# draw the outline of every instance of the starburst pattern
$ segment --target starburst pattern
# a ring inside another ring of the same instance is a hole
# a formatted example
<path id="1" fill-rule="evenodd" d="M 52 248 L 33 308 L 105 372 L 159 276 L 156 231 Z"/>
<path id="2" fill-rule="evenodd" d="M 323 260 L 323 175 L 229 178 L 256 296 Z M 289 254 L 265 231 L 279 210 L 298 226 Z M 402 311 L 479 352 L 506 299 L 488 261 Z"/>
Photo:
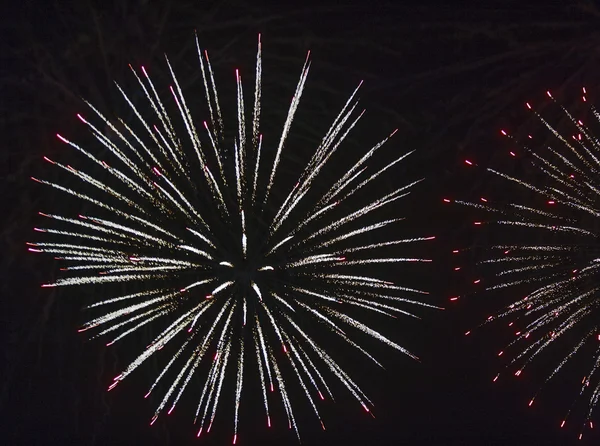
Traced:
<path id="1" fill-rule="evenodd" d="M 506 240 L 510 233 L 514 242 L 494 245 L 488 252 L 489 256 L 480 262 L 486 273 L 473 282 L 485 284 L 485 290 L 524 290 L 525 295 L 497 314 L 489 317 L 486 323 L 501 319 L 508 320 L 508 324 L 514 331 L 515 339 L 497 355 L 512 357 L 508 366 L 515 376 L 520 376 L 531 362 L 538 357 L 546 357 L 549 364 L 554 364 L 542 387 L 556 376 L 568 364 L 576 362 L 584 367 L 578 400 L 587 399 L 585 421 L 579 434 L 581 439 L 585 425 L 593 428 L 592 415 L 600 397 L 600 330 L 599 323 L 600 285 L 600 251 L 598 247 L 598 223 L 600 215 L 600 144 L 589 125 L 576 118 L 547 92 L 548 96 L 572 130 L 559 131 L 534 109 L 530 103 L 526 104 L 542 124 L 540 135 L 516 138 L 503 129 L 500 133 L 511 141 L 510 157 L 521 159 L 520 174 L 510 174 L 490 168 L 484 170 L 501 179 L 503 200 L 482 196 L 478 202 L 456 201 L 456 203 L 485 211 L 492 219 L 473 222 L 478 226 L 494 224 L 503 229 L 496 234 Z M 591 128 L 600 124 L 600 115 L 592 105 L 588 111 Z M 474 160 L 465 160 L 468 166 L 478 166 Z M 532 406 L 541 387 L 528 403 Z M 585 87 L 582 98 L 587 103 Z M 574 402 L 566 416 L 576 407 Z"/>
<path id="2" fill-rule="evenodd" d="M 145 68 L 133 72 L 148 105 L 141 107 L 116 85 L 138 121 L 110 120 L 88 103 L 107 133 L 81 115 L 76 116 L 89 128 L 101 151 L 90 151 L 58 134 L 59 139 L 79 152 L 91 168 L 85 169 L 45 158 L 49 162 L 74 177 L 76 188 L 49 181 L 34 179 L 71 196 L 90 212 L 73 216 L 39 213 L 58 225 L 35 229 L 53 239 L 29 244 L 31 251 L 53 254 L 65 264 L 63 276 L 45 287 L 88 285 L 105 288 L 111 296 L 89 306 L 99 313 L 81 328 L 110 338 L 108 345 L 149 328 L 155 338 L 112 382 L 111 390 L 162 349 L 168 357 L 146 396 L 158 387 L 165 390 L 151 423 L 164 411 L 171 413 L 186 389 L 197 398 L 194 422 L 198 425 L 198 435 L 210 430 L 223 394 L 234 400 L 234 444 L 237 440 L 239 404 L 247 376 L 259 380 L 267 425 L 277 393 L 291 427 L 298 434 L 289 388 L 291 375 L 319 419 L 318 399 L 333 398 L 328 380 L 335 377 L 369 413 L 372 402 L 313 334 L 324 329 L 379 365 L 377 361 L 361 344 L 361 332 L 409 356 L 416 356 L 359 319 L 366 311 L 394 318 L 396 314 L 411 315 L 410 306 L 428 306 L 416 297 L 427 293 L 372 276 L 370 268 L 429 259 L 373 255 L 405 244 L 433 239 L 429 237 L 373 240 L 402 218 L 376 219 L 376 211 L 401 199 L 418 180 L 381 195 L 381 186 L 372 186 L 409 154 L 404 154 L 374 170 L 367 165 L 395 131 L 367 151 L 335 178 L 336 166 L 345 164 L 336 151 L 365 112 L 356 114 L 358 86 L 345 104 L 292 187 L 278 170 L 309 71 L 310 59 L 306 58 L 279 139 L 266 139 L 261 133 L 261 43 L 258 39 L 253 105 L 247 113 L 240 73 L 236 70 L 237 99 L 235 127 L 226 129 L 208 54 L 197 45 L 209 119 L 198 129 L 168 59 L 167 64 L 174 84 L 168 89 L 178 118 L 173 120 Z M 201 386 L 191 385 L 193 375 L 202 375 Z M 228 375 L 236 384 L 229 394 Z"/>

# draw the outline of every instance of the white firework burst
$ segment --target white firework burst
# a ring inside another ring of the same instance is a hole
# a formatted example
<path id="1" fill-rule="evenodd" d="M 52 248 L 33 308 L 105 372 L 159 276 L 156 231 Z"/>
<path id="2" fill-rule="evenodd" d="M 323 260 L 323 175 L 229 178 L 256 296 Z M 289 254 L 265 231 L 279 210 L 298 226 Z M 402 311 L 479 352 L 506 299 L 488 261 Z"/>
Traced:
<path id="1" fill-rule="evenodd" d="M 194 376 L 205 366 L 208 370 L 199 389 L 195 419 L 199 433 L 210 430 L 229 374 L 235 377 L 233 443 L 237 441 L 239 405 L 249 363 L 256 363 L 253 376 L 260 381 L 268 426 L 274 395 L 278 393 L 290 426 L 298 433 L 286 376 L 291 373 L 320 421 L 318 400 L 332 394 L 327 380 L 335 376 L 368 412 L 372 402 L 311 333 L 311 319 L 378 364 L 353 336 L 360 331 L 413 358 L 410 352 L 351 315 L 352 311 L 371 312 L 393 317 L 397 314 L 412 315 L 405 306 L 432 306 L 410 296 L 427 294 L 363 272 L 367 265 L 430 261 L 418 258 L 372 256 L 374 252 L 433 238 L 427 237 L 369 241 L 364 238 L 397 222 L 400 218 L 376 220 L 360 225 L 365 217 L 407 195 L 414 182 L 382 195 L 361 202 L 359 190 L 365 189 L 409 154 L 404 154 L 380 168 L 369 170 L 368 162 L 395 132 L 376 144 L 328 186 L 330 160 L 364 113 L 356 114 L 358 88 L 352 93 L 295 183 L 286 193 L 276 181 L 280 162 L 310 68 L 309 57 L 305 61 L 279 140 L 268 141 L 260 134 L 262 61 L 259 35 L 253 105 L 247 114 L 240 74 L 236 71 L 237 95 L 237 128 L 227 133 L 208 54 L 197 45 L 209 117 L 198 130 L 168 59 L 167 64 L 174 83 L 169 92 L 179 112 L 180 132 L 145 69 L 134 73 L 157 124 L 153 126 L 120 86 L 116 85 L 137 119 L 140 132 L 120 118 L 118 125 L 87 103 L 110 133 L 110 137 L 81 115 L 77 116 L 90 130 L 110 162 L 59 135 L 59 139 L 87 158 L 97 173 L 91 174 L 46 158 L 49 162 L 75 177 L 78 186 L 72 189 L 50 181 L 34 179 L 72 196 L 91 207 L 94 213 L 72 217 L 48 213 L 39 213 L 61 225 L 36 230 L 52 236 L 53 241 L 30 243 L 30 251 L 49 253 L 63 261 L 66 276 L 44 286 L 94 285 L 106 287 L 113 296 L 89 306 L 100 314 L 82 326 L 81 331 L 94 329 L 97 335 L 111 336 L 109 345 L 148 326 L 156 334 L 145 350 L 115 378 L 110 390 L 166 346 L 171 353 L 147 396 L 165 379 L 169 382 L 151 423 L 165 410 L 170 414 Z M 267 146 L 275 147 L 274 156 L 263 149 Z"/>

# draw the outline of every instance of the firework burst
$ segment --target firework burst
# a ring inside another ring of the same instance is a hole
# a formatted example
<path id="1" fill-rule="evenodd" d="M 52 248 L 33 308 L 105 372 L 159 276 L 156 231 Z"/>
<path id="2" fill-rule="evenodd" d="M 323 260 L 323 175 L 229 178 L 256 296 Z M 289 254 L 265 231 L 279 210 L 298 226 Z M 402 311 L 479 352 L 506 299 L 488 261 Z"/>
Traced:
<path id="1" fill-rule="evenodd" d="M 512 243 L 497 244 L 487 251 L 489 255 L 479 263 L 487 272 L 482 279 L 477 278 L 474 283 L 484 285 L 486 290 L 524 290 L 524 295 L 500 312 L 488 318 L 487 323 L 500 319 L 507 320 L 516 337 L 497 356 L 511 356 L 508 366 L 515 376 L 520 376 L 531 362 L 538 357 L 546 357 L 552 368 L 542 387 L 572 362 L 584 367 L 577 402 L 582 398 L 587 401 L 585 420 L 579 435 L 581 439 L 585 425 L 593 428 L 592 415 L 600 397 L 600 250 L 598 246 L 598 225 L 600 214 L 600 143 L 588 125 L 576 118 L 546 92 L 573 132 L 559 131 L 527 103 L 526 107 L 533 112 L 542 125 L 542 134 L 538 136 L 513 137 L 505 129 L 500 132 L 511 141 L 510 157 L 521 158 L 520 173 L 510 174 L 490 168 L 484 169 L 504 182 L 503 195 L 511 194 L 509 201 L 483 197 L 474 202 L 454 201 L 459 204 L 485 211 L 492 219 L 473 222 L 477 226 L 492 224 L 504 229 L 496 234 L 504 240 L 512 238 Z M 592 105 L 588 112 L 592 128 L 600 124 L 600 115 Z M 532 406 L 540 388 L 527 403 Z M 465 160 L 468 166 L 477 167 L 473 160 Z M 587 103 L 585 88 L 582 100 Z M 574 402 L 567 415 L 576 407 Z"/>
<path id="2" fill-rule="evenodd" d="M 290 426 L 298 434 L 289 388 L 291 379 L 306 398 L 319 420 L 318 400 L 333 397 L 327 380 L 335 377 L 369 413 L 372 402 L 325 348 L 313 338 L 312 330 L 324 328 L 377 364 L 377 360 L 360 344 L 361 332 L 411 357 L 415 355 L 358 319 L 365 311 L 393 317 L 397 314 L 411 315 L 410 306 L 429 306 L 415 297 L 427 293 L 370 275 L 368 267 L 409 262 L 428 262 L 428 259 L 372 255 L 404 244 L 428 240 L 434 237 L 373 240 L 374 236 L 402 219 L 373 219 L 374 212 L 401 199 L 418 180 L 381 195 L 371 185 L 409 154 L 403 154 L 380 168 L 369 169 L 370 160 L 396 131 L 376 144 L 332 182 L 332 158 L 364 113 L 356 113 L 358 86 L 339 113 L 297 180 L 286 190 L 279 171 L 282 156 L 310 68 L 309 57 L 305 62 L 279 138 L 270 141 L 261 134 L 261 45 L 259 37 L 252 108 L 247 112 L 240 73 L 236 70 L 236 125 L 226 130 L 209 56 L 197 45 L 209 119 L 197 127 L 168 59 L 167 64 L 174 84 L 166 91 L 178 118 L 173 120 L 146 70 L 132 71 L 148 104 L 142 109 L 117 85 L 136 118 L 137 131 L 131 123 L 110 120 L 88 103 L 107 133 L 81 115 L 77 115 L 99 143 L 96 154 L 57 134 L 59 139 L 79 152 L 92 168 L 85 170 L 44 158 L 75 178 L 75 188 L 44 180 L 34 179 L 74 197 L 91 212 L 73 216 L 39 213 L 58 225 L 35 229 L 53 240 L 30 243 L 30 251 L 48 253 L 64 262 L 64 276 L 43 287 L 93 285 L 113 295 L 89 306 L 97 314 L 79 330 L 93 330 L 94 336 L 110 336 L 108 345 L 148 328 L 153 335 L 151 343 L 112 381 L 111 390 L 162 349 L 170 353 L 146 397 L 159 386 L 165 390 L 151 423 L 163 412 L 172 413 L 183 393 L 195 393 L 197 435 L 210 430 L 223 395 L 228 395 L 228 375 L 233 383 L 230 395 L 234 402 L 233 443 L 237 441 L 239 405 L 247 376 L 259 380 L 267 425 L 271 425 L 271 411 L 277 394 Z M 193 375 L 203 375 L 200 386 L 190 385 Z M 364 199 L 367 188 L 379 195 Z"/>

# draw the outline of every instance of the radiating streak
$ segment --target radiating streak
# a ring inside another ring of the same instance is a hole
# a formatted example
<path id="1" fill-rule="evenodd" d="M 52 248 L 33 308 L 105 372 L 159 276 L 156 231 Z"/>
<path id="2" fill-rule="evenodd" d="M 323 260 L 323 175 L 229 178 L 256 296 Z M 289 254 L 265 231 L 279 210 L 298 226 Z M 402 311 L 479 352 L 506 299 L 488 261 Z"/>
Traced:
<path id="1" fill-rule="evenodd" d="M 143 73 L 148 83 L 153 94 L 153 98 L 148 92 L 144 84 L 138 76 L 136 71 L 130 66 L 132 72 L 135 76 L 146 95 L 169 137 L 173 146 L 179 155 L 183 157 L 179 141 L 177 141 L 176 135 L 169 117 L 160 98 L 157 93 L 153 83 L 145 68 L 141 67 Z M 173 154 L 180 170 L 185 173 L 185 170 L 180 160 Z"/>
<path id="2" fill-rule="evenodd" d="M 310 53 L 308 53 L 300 78 L 290 105 L 288 113 L 282 132 L 272 168 L 266 190 L 263 205 L 267 201 L 279 163 L 283 147 L 288 135 L 293 119 L 301 97 L 310 66 L 309 57 Z"/>
<path id="3" fill-rule="evenodd" d="M 315 249 L 320 248 L 327 247 L 339 242 L 355 236 L 375 230 L 387 226 L 388 224 L 403 220 L 403 218 L 392 219 L 383 221 L 351 231 L 334 238 L 327 240 L 315 245 Z"/>
<path id="4" fill-rule="evenodd" d="M 256 155 L 256 160 L 254 173 L 253 180 L 253 185 L 251 199 L 251 204 L 254 205 L 256 196 L 257 185 L 259 170 L 261 150 L 262 146 L 262 135 L 258 135 L 258 143 Z"/>
<path id="5" fill-rule="evenodd" d="M 210 283 L 211 281 L 215 280 L 214 278 L 210 278 L 208 279 L 207 279 L 195 282 L 181 289 L 182 293 L 183 291 L 187 291 L 192 288 L 206 283 Z"/>
<path id="6" fill-rule="evenodd" d="M 400 192 L 419 182 L 420 180 L 398 189 L 381 198 L 374 201 L 369 204 L 364 206 L 358 210 L 349 214 L 314 232 L 303 240 L 303 243 L 327 233 L 355 220 L 366 215 L 372 211 L 393 202 L 394 201 L 407 195 L 408 194 L 403 194 L 399 195 Z"/>
<path id="7" fill-rule="evenodd" d="M 293 262 L 288 263 L 286 266 L 287 268 L 291 268 L 310 265 L 321 263 L 338 262 L 345 259 L 344 257 L 336 256 L 329 254 L 319 254 L 317 255 L 308 256 L 300 260 Z"/>
<path id="8" fill-rule="evenodd" d="M 330 398 L 334 401 L 333 395 L 324 378 L 321 374 L 316 366 L 312 361 L 310 357 L 304 350 L 298 342 L 297 347 L 299 351 L 300 351 L 312 370 L 319 379 L 319 380 L 325 389 Z M 319 392 L 321 399 L 325 399 L 323 395 Z"/>
<path id="9" fill-rule="evenodd" d="M 154 168 L 153 171 L 167 183 L 183 202 L 191 213 L 206 227 L 208 226 L 202 217 L 195 208 L 191 204 L 181 191 L 164 175 L 158 169 Z M 180 204 L 176 206 L 180 209 Z"/>
<path id="10" fill-rule="evenodd" d="M 364 180 L 356 186 L 340 199 L 339 198 L 338 202 L 344 201 L 355 193 L 363 187 L 375 179 L 380 175 L 397 164 L 409 155 L 415 151 L 402 155 L 398 158 Z M 424 179 L 420 179 L 403 187 L 396 191 L 397 192 L 408 189 L 414 185 L 418 184 L 420 182 Z"/>
<path id="11" fill-rule="evenodd" d="M 262 295 L 260 289 L 256 283 L 252 282 L 251 283 L 251 288 L 254 290 L 260 301 L 262 301 Z"/>
<path id="12" fill-rule="evenodd" d="M 362 391 L 343 371 L 337 364 L 325 351 L 318 347 L 306 333 L 286 314 L 283 315 L 287 320 L 305 340 L 317 354 L 319 354 L 329 368 L 351 393 L 365 408 L 365 401 L 370 402 L 366 396 Z"/>
<path id="13" fill-rule="evenodd" d="M 245 190 L 245 182 L 244 180 L 246 176 L 245 170 L 246 158 L 245 154 L 246 148 L 246 140 L 245 117 L 242 80 L 238 70 L 236 70 L 237 84 L 237 89 L 238 133 L 238 141 L 236 147 L 236 154 L 238 162 L 237 165 L 237 169 L 239 172 L 239 189 L 238 187 L 239 193 L 238 199 L 241 210 L 242 204 L 242 200 L 241 191 L 243 186 Z"/>
<path id="14" fill-rule="evenodd" d="M 358 176 L 354 173 L 369 159 L 370 159 L 375 152 L 384 145 L 395 132 L 394 132 L 374 146 L 349 169 L 331 188 L 318 202 L 317 206 L 321 206 L 330 202 L 333 198 L 353 181 Z M 366 167 L 357 172 L 358 174 L 362 173 L 366 168 Z"/>
<path id="15" fill-rule="evenodd" d="M 126 275 L 112 276 L 104 275 L 100 276 L 64 278 L 59 278 L 53 283 L 42 285 L 44 287 L 68 286 L 73 285 L 95 284 L 119 282 L 123 282 L 139 280 L 147 280 L 157 278 L 164 278 L 164 275 L 136 274 L 138 275 Z"/>
<path id="16" fill-rule="evenodd" d="M 570 232 L 593 236 L 594 234 L 591 232 L 580 228 L 567 226 L 550 225 L 546 225 L 534 223 L 503 220 L 495 222 L 498 224 L 520 226 L 534 228 L 543 229 L 560 232 Z"/>
<path id="17" fill-rule="evenodd" d="M 230 335 L 229 327 L 235 307 L 231 306 L 228 316 L 226 320 L 219 339 L 217 343 L 215 358 L 212 365 L 211 374 L 209 375 L 210 383 L 203 415 L 202 414 L 201 421 L 202 426 L 206 422 L 206 418 L 212 401 L 213 409 L 209 426 L 207 432 L 210 430 L 218 402 L 222 381 L 228 364 L 227 360 L 230 352 L 230 342 L 225 340 L 226 335 Z M 205 393 L 204 390 L 200 403 Z M 207 384 L 209 382 L 207 378 Z"/>
<path id="18" fill-rule="evenodd" d="M 210 342 L 212 342 L 212 333 L 217 327 L 220 320 L 224 314 L 226 309 L 227 309 L 227 305 L 223 305 L 220 310 L 215 319 L 211 325 L 207 334 L 204 338 L 202 346 L 206 345 Z M 215 365 L 216 363 L 213 359 L 213 365 L 205 382 L 201 397 L 200 397 L 195 416 L 194 423 L 196 423 L 199 413 L 201 409 L 205 394 L 210 380 L 215 370 Z M 196 367 L 201 358 L 200 355 L 197 360 Z M 221 336 L 223 336 L 225 332 L 223 329 L 221 332 Z M 205 301 L 211 303 L 215 301 Z"/>
<path id="19" fill-rule="evenodd" d="M 370 328 L 364 324 L 338 311 L 331 309 L 326 310 L 332 315 L 352 326 L 370 335 L 376 339 L 405 354 L 409 356 L 414 359 L 418 359 L 418 357 L 408 351 L 408 350 L 393 342 L 376 331 Z"/>
<path id="20" fill-rule="evenodd" d="M 209 294 L 213 296 L 227 288 L 234 284 L 234 282 L 232 281 L 227 281 L 218 286 L 214 289 L 213 288 L 212 292 Z"/>
<path id="21" fill-rule="evenodd" d="M 204 251 L 196 248 L 192 246 L 183 245 L 179 245 L 178 248 L 180 249 L 189 251 L 202 256 L 208 259 L 212 260 L 213 258 L 211 255 Z"/>
<path id="22" fill-rule="evenodd" d="M 275 245 L 267 252 L 267 256 L 271 254 L 285 243 L 293 238 L 293 236 L 289 236 L 285 238 L 280 242 Z"/>
<path id="23" fill-rule="evenodd" d="M 242 340 L 240 343 L 240 350 L 239 357 L 237 362 L 238 370 L 236 388 L 235 403 L 234 408 L 235 412 L 234 417 L 234 439 L 233 443 L 235 444 L 238 432 L 239 412 L 239 408 L 241 399 L 241 395 L 243 382 L 243 375 L 244 353 L 244 344 Z"/>
<path id="24" fill-rule="evenodd" d="M 436 237 L 418 237 L 420 238 L 415 238 L 396 240 L 395 241 L 383 242 L 366 245 L 349 248 L 347 248 L 342 251 L 336 252 L 335 254 L 349 253 L 354 252 L 373 249 L 400 244 L 407 243 L 411 243 L 419 241 L 427 241 L 432 240 Z"/>
<path id="25" fill-rule="evenodd" d="M 259 346 L 259 342 L 257 333 L 254 329 L 253 334 L 255 348 L 256 358 L 258 366 L 258 372 L 260 377 L 261 387 L 263 398 L 263 402 L 268 422 L 268 427 L 270 427 L 270 421 L 268 401 L 267 397 L 265 381 L 261 356 L 261 350 Z"/>
<path id="26" fill-rule="evenodd" d="M 188 227 L 186 229 L 190 232 L 198 237 L 210 246 L 216 249 L 215 245 L 206 237 L 199 232 L 195 230 Z"/>
<path id="27" fill-rule="evenodd" d="M 261 36 L 259 33 L 258 39 L 256 63 L 255 78 L 254 101 L 252 124 L 252 136 L 253 134 L 252 142 L 254 148 L 259 144 L 259 130 L 260 124 L 261 104 L 262 88 L 261 84 L 262 78 L 262 55 Z M 258 158 L 256 165 L 258 168 Z M 255 180 L 257 176 L 255 173 Z"/>
<path id="28" fill-rule="evenodd" d="M 145 312 L 139 314 L 135 316 L 132 316 L 125 320 L 110 326 L 107 328 L 97 333 L 93 338 L 97 338 L 128 325 L 129 325 L 137 320 L 146 318 L 143 321 L 135 325 L 129 329 L 121 333 L 115 338 L 106 345 L 111 345 L 120 339 L 133 332 L 143 325 L 147 324 L 162 314 L 163 308 L 158 306 L 157 308 L 153 308 Z M 153 315 L 155 317 L 148 317 Z"/>
<path id="29" fill-rule="evenodd" d="M 319 149 L 315 154 L 305 170 L 305 172 L 309 172 L 307 178 L 299 180 L 300 188 L 292 190 L 280 208 L 274 219 L 270 232 L 272 235 L 280 227 L 287 217 L 304 196 L 311 185 L 314 178 L 318 175 L 329 159 L 363 115 L 364 110 L 350 125 L 345 131 L 336 143 L 322 158 L 319 162 L 315 162 L 315 167 L 312 161 L 316 159 L 319 153 Z M 345 123 L 354 110 L 355 106 L 348 111 L 346 116 L 341 121 L 333 133 L 333 136 L 337 136 L 337 134 Z M 292 200 L 295 190 L 297 196 Z M 324 151 L 327 147 L 323 147 Z"/>
<path id="30" fill-rule="evenodd" d="M 295 312 L 295 309 L 287 302 L 277 294 L 276 293 L 272 293 L 272 296 L 278 301 L 289 309 L 290 311 Z"/>
<path id="31" fill-rule="evenodd" d="M 364 259 L 358 260 L 346 261 L 339 263 L 333 263 L 327 266 L 329 267 L 338 266 L 347 266 L 368 264 L 375 263 L 384 263 L 415 262 L 431 262 L 431 259 L 407 258 L 374 258 L 372 259 Z"/>
<path id="32" fill-rule="evenodd" d="M 260 322 L 257 315 L 255 320 L 258 336 L 260 344 L 260 348 L 269 380 L 271 392 L 273 389 L 273 383 L 270 363 L 268 357 L 268 352 L 265 343 Z"/>
<path id="33" fill-rule="evenodd" d="M 202 58 L 202 52 L 199 45 L 198 38 L 196 34 L 196 43 L 203 79 L 207 102 L 209 107 L 212 124 L 217 130 L 222 139 L 223 133 L 223 124 L 216 86 L 212 69 L 208 56 L 208 52 L 204 51 L 207 66 L 205 69 L 204 61 Z M 212 91 L 216 113 L 216 116 L 212 107 L 212 102 L 210 92 Z M 211 89 L 209 89 L 207 80 L 206 71 L 208 71 L 210 81 Z"/>
<path id="34" fill-rule="evenodd" d="M 134 202 L 103 183 L 84 173 L 70 166 L 66 166 L 58 162 L 50 160 L 51 159 L 45 157 L 46 160 L 79 178 L 83 181 L 95 187 L 124 202 L 129 206 L 143 213 L 146 213 L 141 207 Z M 129 178 L 123 175 L 118 175 L 114 172 L 119 172 L 115 169 L 109 168 L 103 165 L 104 168 L 112 173 L 118 178 L 123 180 L 127 184 L 133 187 L 139 187 L 138 185 L 132 182 L 128 182 Z M 150 195 L 148 192 L 141 188 L 138 191 Z M 60 190 L 69 191 L 66 188 Z M 49 185 L 52 183 L 44 183 Z"/>
<path id="35" fill-rule="evenodd" d="M 140 113 L 133 103 L 117 82 L 113 82 L 127 103 L 138 119 L 139 123 L 144 127 L 147 133 L 153 141 L 155 146 L 158 148 L 163 158 L 168 159 L 168 156 L 164 148 Z M 144 145 L 142 145 L 148 155 L 152 158 L 153 162 L 163 169 L 163 167 L 158 160 L 150 150 Z M 98 112 L 96 112 L 102 119 L 104 117 Z M 92 105 L 88 103 L 88 106 L 95 110 Z M 111 128 L 114 132 L 116 129 Z M 134 134 L 133 132 L 130 133 Z"/>
<path id="36" fill-rule="evenodd" d="M 99 131 L 87 121 L 78 115 L 81 121 L 85 123 L 92 131 L 94 135 L 101 144 L 117 157 L 140 179 L 147 185 L 150 185 L 149 180 L 143 173 L 136 164 L 132 161 L 111 142 L 104 134 Z M 149 170 L 149 166 L 147 162 L 140 154 L 137 150 L 110 121 L 91 104 L 87 100 L 82 100 L 104 123 L 125 145 L 139 160 Z M 137 136 L 120 118 L 119 121 L 136 140 L 145 151 L 152 159 L 155 164 L 159 164 L 158 161 Z M 76 149 L 98 164 L 102 164 L 102 162 L 75 144 L 65 139 L 61 136 L 57 135 L 62 140 Z M 115 172 L 119 172 L 118 177 L 121 178 L 127 177 L 115 169 Z M 139 186 L 134 187 L 139 190 Z M 133 183 L 131 179 L 128 180 Z"/>

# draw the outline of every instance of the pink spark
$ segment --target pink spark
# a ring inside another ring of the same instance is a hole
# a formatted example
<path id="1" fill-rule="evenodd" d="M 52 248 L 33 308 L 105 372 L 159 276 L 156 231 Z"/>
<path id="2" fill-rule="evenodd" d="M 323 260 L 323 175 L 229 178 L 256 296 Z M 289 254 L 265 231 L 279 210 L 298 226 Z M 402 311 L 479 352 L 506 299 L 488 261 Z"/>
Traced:
<path id="1" fill-rule="evenodd" d="M 69 143 L 70 142 L 59 134 L 57 133 L 56 135 L 61 141 L 65 143 Z"/>

